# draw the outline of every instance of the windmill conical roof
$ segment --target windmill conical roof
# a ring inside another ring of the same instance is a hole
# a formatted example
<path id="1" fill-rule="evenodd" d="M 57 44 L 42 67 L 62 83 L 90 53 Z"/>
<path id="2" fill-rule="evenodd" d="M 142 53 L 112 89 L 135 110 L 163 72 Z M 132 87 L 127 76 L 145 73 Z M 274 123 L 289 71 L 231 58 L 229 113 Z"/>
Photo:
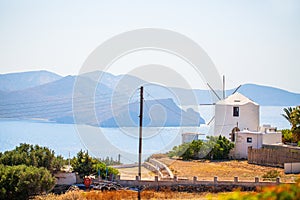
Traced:
<path id="1" fill-rule="evenodd" d="M 248 103 L 252 103 L 253 104 L 258 105 L 258 104 L 245 96 L 237 92 L 233 94 L 224 99 L 217 102 L 216 104 L 219 105 L 243 105 Z"/>

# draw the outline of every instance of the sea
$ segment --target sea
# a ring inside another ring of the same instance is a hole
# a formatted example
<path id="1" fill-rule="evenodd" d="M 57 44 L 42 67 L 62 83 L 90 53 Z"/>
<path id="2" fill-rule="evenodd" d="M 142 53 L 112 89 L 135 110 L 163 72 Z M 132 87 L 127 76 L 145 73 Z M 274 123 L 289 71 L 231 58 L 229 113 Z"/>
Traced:
<path id="1" fill-rule="evenodd" d="M 123 164 L 136 163 L 138 159 L 139 127 L 102 128 L 87 125 L 50 123 L 45 121 L 33 120 L 0 119 L 0 151 L 2 152 L 13 149 L 21 143 L 36 144 L 53 149 L 56 155 L 61 155 L 65 158 L 73 157 L 81 150 L 87 151 L 91 155 L 98 158 L 111 158 L 115 160 L 120 159 Z M 181 144 L 181 134 L 187 132 L 193 132 L 202 133 L 199 139 L 205 139 L 207 135 L 212 135 L 212 125 L 202 125 L 199 127 L 143 127 L 142 132 L 142 156 L 143 160 L 147 159 L 151 154 L 158 153 L 164 153 L 171 150 L 175 146 Z M 287 129 L 291 127 L 289 123 L 282 115 L 284 107 L 272 106 L 260 106 L 260 125 L 269 124 L 279 129 Z M 201 108 L 200 113 L 207 123 L 213 116 L 213 111 L 210 106 Z"/>

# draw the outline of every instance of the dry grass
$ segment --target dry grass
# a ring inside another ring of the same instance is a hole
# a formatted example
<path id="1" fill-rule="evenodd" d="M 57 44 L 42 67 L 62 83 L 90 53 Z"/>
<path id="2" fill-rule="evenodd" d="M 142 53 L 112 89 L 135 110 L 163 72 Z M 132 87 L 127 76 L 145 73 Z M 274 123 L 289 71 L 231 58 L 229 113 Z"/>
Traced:
<path id="1" fill-rule="evenodd" d="M 158 154 L 156 158 L 167 165 L 168 165 L 172 172 L 180 178 L 186 178 L 192 180 L 194 176 L 198 176 L 198 180 L 208 180 L 212 181 L 214 176 L 217 176 L 219 180 L 225 180 L 232 181 L 234 176 L 238 176 L 240 181 L 254 181 L 254 177 L 259 177 L 262 182 L 262 176 L 268 172 L 268 171 L 275 170 L 279 171 L 282 182 L 293 182 L 298 176 L 291 174 L 287 175 L 282 168 L 270 167 L 256 165 L 250 164 L 246 161 L 239 161 L 235 160 L 227 161 L 219 161 L 221 162 L 204 160 L 190 161 L 185 161 L 173 159 L 168 158 L 165 154 Z M 135 168 L 127 168 L 119 169 L 121 175 L 121 179 L 126 180 L 134 180 L 138 170 L 135 166 Z M 142 167 L 142 176 L 144 180 L 154 180 L 155 174 L 148 170 Z"/>
<path id="2" fill-rule="evenodd" d="M 94 191 L 87 192 L 79 191 L 72 191 L 61 195 L 57 195 L 51 194 L 43 196 L 38 196 L 33 199 L 36 200 L 99 200 L 97 199 L 122 200 L 124 199 L 129 200 L 133 200 L 138 199 L 138 193 L 133 191 L 127 190 L 122 190 L 118 191 L 112 191 L 108 192 Z M 164 192 L 145 191 L 141 192 L 141 199 L 213 199 L 220 199 L 221 195 L 223 194 L 216 195 L 218 194 L 200 193 L 194 193 L 174 192 L 166 191 Z"/>
<path id="3" fill-rule="evenodd" d="M 208 161 L 189 161 L 175 160 L 167 158 L 162 158 L 164 159 L 159 159 L 163 162 L 166 163 L 176 176 L 181 177 L 187 178 L 191 180 L 194 176 L 198 176 L 198 180 L 212 180 L 214 176 L 217 176 L 219 180 L 233 180 L 233 177 L 237 176 L 240 180 L 249 181 L 253 181 L 256 176 L 261 178 L 263 174 L 271 170 L 275 170 L 279 171 L 282 181 L 288 182 L 293 181 L 297 176 L 292 174 L 288 175 L 284 174 L 284 170 L 282 168 L 268 167 L 250 164 L 247 163 L 247 161 L 224 161 L 220 162 Z"/>
<path id="4" fill-rule="evenodd" d="M 282 179 L 290 181 L 298 176 L 294 175 L 285 175 L 282 168 L 267 167 L 249 164 L 245 161 L 225 161 L 221 162 L 201 161 L 190 161 L 174 160 L 167 158 L 160 158 L 160 160 L 167 164 L 170 168 L 177 176 L 189 178 L 191 180 L 193 176 L 198 176 L 198 180 L 212 180 L 214 176 L 218 176 L 219 180 L 233 180 L 233 176 L 238 176 L 240 180 L 254 181 L 254 177 L 260 177 L 267 172 L 274 169 L 280 172 Z M 138 193 L 130 190 L 120 190 L 118 191 L 111 191 L 107 192 L 95 191 L 86 192 L 82 191 L 74 191 L 59 195 L 52 194 L 44 196 L 39 196 L 35 197 L 35 200 L 85 200 L 108 199 L 116 200 L 129 199 L 133 200 L 138 199 Z M 212 193 L 194 193 L 176 192 L 168 191 L 158 192 L 145 190 L 141 192 L 141 199 L 207 199 L 216 200 L 223 199 L 232 193 L 231 192 L 214 194 Z M 131 170 L 135 171 L 137 169 L 132 169 L 127 173 L 131 174 Z M 249 192 L 242 192 L 239 194 L 246 194 Z M 143 172 L 147 173 L 149 172 L 145 171 Z"/>
<path id="5" fill-rule="evenodd" d="M 137 175 L 138 169 L 138 167 L 132 167 L 130 168 L 122 168 L 118 169 L 119 171 L 121 180 L 135 180 Z M 149 170 L 143 167 L 142 168 L 142 172 L 141 170 L 142 175 L 142 179 L 145 180 L 154 180 L 154 177 L 156 174 Z"/>

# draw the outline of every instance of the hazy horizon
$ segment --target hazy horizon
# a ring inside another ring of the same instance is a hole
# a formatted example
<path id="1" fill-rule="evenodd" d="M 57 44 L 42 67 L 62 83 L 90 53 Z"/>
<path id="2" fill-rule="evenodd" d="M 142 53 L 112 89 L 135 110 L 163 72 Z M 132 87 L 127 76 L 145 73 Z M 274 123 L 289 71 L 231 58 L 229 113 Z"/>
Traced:
<path id="1" fill-rule="evenodd" d="M 34 72 L 45 71 L 56 74 L 62 77 L 62 78 L 68 76 L 76 76 L 79 74 L 71 74 L 63 75 L 56 72 L 44 69 L 36 69 L 38 70 L 21 71 L 12 72 L 4 73 L 0 73 L 0 75 L 13 74 L 29 72 Z M 300 93 L 291 91 L 270 85 L 261 84 L 259 83 L 248 82 L 246 83 L 242 83 L 241 85 L 253 84 L 254 85 L 264 86 L 268 87 L 275 88 L 287 91 L 292 93 L 299 94 L 300 94 Z M 199 90 L 211 90 L 207 87 L 204 87 L 200 88 L 192 88 L 190 89 Z M 231 90 L 233 90 L 237 88 L 238 86 L 235 87 L 225 88 L 226 91 Z M 109 72 L 105 72 L 108 73 L 109 73 L 115 76 L 122 75 L 126 75 L 124 74 L 116 74 Z M 172 86 L 172 85 L 168 87 L 171 87 L 176 88 L 176 86 Z M 179 86 L 178 88 L 180 88 Z"/>

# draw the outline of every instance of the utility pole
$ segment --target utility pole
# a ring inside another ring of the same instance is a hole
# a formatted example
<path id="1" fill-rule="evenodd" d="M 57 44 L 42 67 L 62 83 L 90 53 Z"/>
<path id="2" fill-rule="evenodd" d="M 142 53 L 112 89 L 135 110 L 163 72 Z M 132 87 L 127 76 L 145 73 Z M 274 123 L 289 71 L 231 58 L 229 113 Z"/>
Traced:
<path id="1" fill-rule="evenodd" d="M 143 86 L 141 86 L 140 91 L 140 107 L 139 124 L 139 155 L 138 162 L 139 160 L 138 167 L 138 175 L 140 181 L 141 179 L 141 169 L 142 153 L 142 137 L 143 115 Z"/>

